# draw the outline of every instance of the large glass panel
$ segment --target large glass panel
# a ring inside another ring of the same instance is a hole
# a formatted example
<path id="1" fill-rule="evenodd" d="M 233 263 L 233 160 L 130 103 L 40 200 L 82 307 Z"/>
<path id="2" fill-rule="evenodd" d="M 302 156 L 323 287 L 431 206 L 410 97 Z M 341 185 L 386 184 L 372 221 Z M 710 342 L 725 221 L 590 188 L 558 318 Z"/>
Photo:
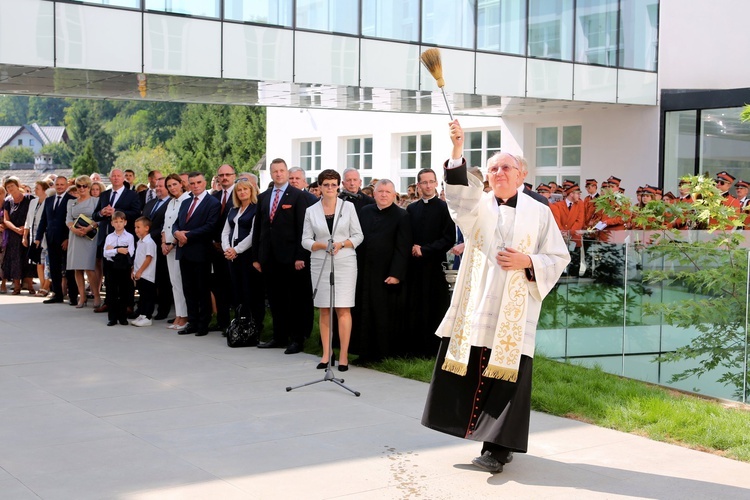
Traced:
<path id="1" fill-rule="evenodd" d="M 576 62 L 605 65 L 606 66 L 615 66 L 617 62 L 617 30 L 618 0 L 578 0 L 576 6 Z"/>
<path id="2" fill-rule="evenodd" d="M 150 10 L 190 15 L 195 16 L 218 18 L 221 10 L 220 8 L 221 0 L 145 0 L 145 6 L 146 10 Z"/>
<path id="3" fill-rule="evenodd" d="M 562 167 L 581 166 L 581 144 L 582 126 L 564 126 L 562 132 Z"/>
<path id="4" fill-rule="evenodd" d="M 419 41 L 419 0 L 362 0 L 362 35 L 366 36 L 407 41 Z"/>
<path id="5" fill-rule="evenodd" d="M 359 34 L 359 2 L 351 0 L 297 0 L 296 7 L 296 26 L 299 28 L 329 32 L 353 34 Z"/>
<path id="6" fill-rule="evenodd" d="M 725 170 L 738 179 L 750 180 L 750 123 L 741 123 L 739 116 L 742 108 L 731 108 L 701 110 L 700 161 L 700 172 L 713 177 L 717 172 Z"/>
<path id="7" fill-rule="evenodd" d="M 529 20 L 528 55 L 532 57 L 539 57 L 572 61 L 573 51 L 573 0 L 529 0 Z"/>
<path id="8" fill-rule="evenodd" d="M 422 42 L 426 43 L 465 48 L 474 48 L 475 20 L 475 10 L 476 0 L 423 0 L 422 27 Z"/>
<path id="9" fill-rule="evenodd" d="M 512 54 L 524 55 L 526 44 L 526 0 L 478 0 L 477 27 L 477 49 L 482 50 L 494 51 Z"/>
<path id="10" fill-rule="evenodd" d="M 658 0 L 621 0 L 620 31 L 620 55 L 619 66 L 624 68 L 656 71 L 658 52 Z"/>
<path id="11" fill-rule="evenodd" d="M 81 3 L 88 4 L 104 5 L 116 7 L 132 8 L 136 9 L 140 9 L 141 0 L 75 0 Z"/>
<path id="12" fill-rule="evenodd" d="M 225 0 L 225 8 L 224 15 L 224 19 L 284 26 L 292 26 L 293 14 L 292 0 Z"/>
<path id="13" fill-rule="evenodd" d="M 679 179 L 684 176 L 695 174 L 695 155 L 697 110 L 693 110 L 666 112 L 664 139 L 664 191 L 671 191 L 676 194 L 678 187 Z"/>

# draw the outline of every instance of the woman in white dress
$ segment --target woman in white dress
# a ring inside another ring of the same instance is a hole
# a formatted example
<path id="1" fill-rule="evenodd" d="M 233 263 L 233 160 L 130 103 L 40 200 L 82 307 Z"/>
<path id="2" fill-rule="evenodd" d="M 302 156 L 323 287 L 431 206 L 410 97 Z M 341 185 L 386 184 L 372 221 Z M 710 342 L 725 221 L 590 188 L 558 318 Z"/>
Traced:
<path id="1" fill-rule="evenodd" d="M 317 366 L 318 370 L 326 368 L 328 361 L 334 354 L 330 352 L 329 333 L 331 296 L 328 277 L 331 269 L 331 260 L 335 259 L 335 292 L 333 303 L 338 321 L 340 344 L 339 371 L 346 371 L 348 367 L 348 352 L 352 326 L 351 309 L 355 304 L 355 295 L 357 272 L 357 265 L 355 248 L 363 241 L 363 235 L 354 205 L 338 198 L 338 189 L 341 179 L 339 173 L 331 169 L 326 169 L 318 177 L 318 184 L 322 191 L 321 200 L 308 208 L 305 217 L 302 239 L 302 246 L 311 252 L 311 274 L 314 288 L 318 286 L 314 298 L 314 304 L 319 310 L 319 324 L 323 353 L 322 360 Z"/>
<path id="2" fill-rule="evenodd" d="M 50 187 L 46 181 L 40 180 L 35 182 L 35 192 L 36 198 L 32 199 L 30 204 L 24 229 L 24 246 L 30 249 L 36 237 L 36 233 L 44 210 L 43 206 L 47 196 L 46 190 Z M 49 294 L 50 284 L 50 280 L 45 278 L 45 263 L 47 255 L 46 237 L 43 237 L 41 244 L 41 250 L 38 261 L 35 262 L 40 283 L 40 288 L 36 295 L 38 297 L 45 297 Z"/>
<path id="3" fill-rule="evenodd" d="M 190 198 L 190 194 L 186 192 L 179 175 L 171 174 L 165 178 L 165 185 L 171 198 L 165 211 L 161 250 L 166 257 L 169 275 L 171 280 L 176 316 L 174 321 L 168 328 L 178 330 L 186 329 L 187 321 L 187 308 L 183 291 L 180 267 L 175 257 L 176 251 L 176 242 L 172 232 L 172 228 L 178 217 L 180 205 L 186 200 Z"/>

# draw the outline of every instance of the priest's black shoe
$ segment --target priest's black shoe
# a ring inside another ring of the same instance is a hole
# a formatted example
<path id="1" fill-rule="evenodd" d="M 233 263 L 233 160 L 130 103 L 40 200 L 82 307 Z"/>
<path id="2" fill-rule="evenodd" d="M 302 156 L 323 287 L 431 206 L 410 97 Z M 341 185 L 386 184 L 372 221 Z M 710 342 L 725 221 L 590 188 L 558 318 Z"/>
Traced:
<path id="1" fill-rule="evenodd" d="M 493 457 L 489 451 L 485 451 L 481 456 L 477 457 L 472 460 L 472 464 L 481 469 L 493 473 L 499 473 L 503 471 L 503 463 Z"/>
<path id="2" fill-rule="evenodd" d="M 257 347 L 262 349 L 271 348 L 285 348 L 284 344 L 274 339 L 271 340 L 267 342 L 265 342 L 260 343 Z"/>
<path id="3" fill-rule="evenodd" d="M 129 324 L 127 320 L 128 319 L 120 319 L 119 322 L 120 325 L 127 325 Z"/>
<path id="4" fill-rule="evenodd" d="M 284 354 L 294 354 L 298 353 L 302 351 L 302 346 L 300 343 L 296 342 L 291 342 L 287 348 L 284 352 Z"/>
<path id="5" fill-rule="evenodd" d="M 208 330 L 200 330 L 195 333 L 195 336 L 205 336 L 209 334 Z"/>

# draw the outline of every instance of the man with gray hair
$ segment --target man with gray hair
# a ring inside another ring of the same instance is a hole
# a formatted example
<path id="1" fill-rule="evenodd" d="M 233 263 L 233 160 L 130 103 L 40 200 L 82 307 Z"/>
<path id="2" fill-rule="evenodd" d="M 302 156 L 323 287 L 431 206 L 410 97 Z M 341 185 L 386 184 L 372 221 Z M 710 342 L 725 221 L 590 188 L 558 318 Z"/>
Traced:
<path id="1" fill-rule="evenodd" d="M 393 182 L 384 178 L 375 185 L 375 203 L 364 206 L 358 214 L 365 240 L 358 248 L 357 308 L 359 313 L 355 318 L 356 326 L 352 331 L 359 336 L 358 365 L 372 363 L 387 357 L 406 353 L 406 346 L 403 337 L 406 291 L 404 281 L 412 244 L 411 226 L 407 212 L 395 204 L 396 192 Z"/>
<path id="2" fill-rule="evenodd" d="M 306 199 L 309 207 L 318 201 L 318 198 L 306 189 L 308 185 L 305 171 L 300 167 L 291 167 L 289 170 L 289 178 L 288 180 L 290 185 L 302 191 L 305 199 Z"/>
<path id="3" fill-rule="evenodd" d="M 342 188 L 339 197 L 354 204 L 356 213 L 359 215 L 361 209 L 365 206 L 375 204 L 375 200 L 371 197 L 364 194 L 361 190 L 362 181 L 358 170 L 354 168 L 346 168 L 343 173 L 342 180 Z"/>

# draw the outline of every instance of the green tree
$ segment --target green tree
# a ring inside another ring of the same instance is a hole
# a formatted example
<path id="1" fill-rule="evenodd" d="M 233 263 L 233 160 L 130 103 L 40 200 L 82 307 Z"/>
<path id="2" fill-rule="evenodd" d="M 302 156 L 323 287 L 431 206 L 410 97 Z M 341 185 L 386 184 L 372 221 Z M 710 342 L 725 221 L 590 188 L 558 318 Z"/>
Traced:
<path id="1" fill-rule="evenodd" d="M 71 166 L 73 155 L 71 150 L 66 143 L 62 142 L 58 143 L 52 143 L 44 145 L 40 150 L 40 153 L 50 155 L 54 164 L 66 166 Z"/>
<path id="2" fill-rule="evenodd" d="M 10 163 L 34 163 L 34 151 L 30 147 L 22 146 L 9 146 L 0 151 L 0 164 L 6 169 Z"/>
<path id="3" fill-rule="evenodd" d="M 113 106 L 105 101 L 81 100 L 73 100 L 66 111 L 65 121 L 70 139 L 69 146 L 75 158 L 84 154 L 84 151 L 90 140 L 97 165 L 97 171 L 108 172 L 112 167 L 114 160 L 114 155 L 112 151 L 112 138 L 104 129 L 105 116 L 111 116 L 111 110 Z"/>
<path id="4" fill-rule="evenodd" d="M 31 96 L 29 100 L 28 114 L 26 123 L 37 123 L 42 126 L 64 126 L 65 113 L 67 108 L 70 104 L 66 99 Z"/>
<path id="5" fill-rule="evenodd" d="M 0 95 L 0 126 L 7 126 L 24 125 L 28 123 L 29 103 L 29 96 L 14 96 Z"/>
<path id="6" fill-rule="evenodd" d="M 176 172 L 177 168 L 174 155 L 170 153 L 162 146 L 157 146 L 153 148 L 146 147 L 120 152 L 117 157 L 114 166 L 122 170 L 131 169 L 135 171 L 137 179 L 146 180 L 148 171 L 153 170 L 158 170 L 164 175 Z"/>
<path id="7" fill-rule="evenodd" d="M 93 140 L 89 139 L 86 143 L 81 154 L 76 156 L 71 166 L 72 166 L 74 176 L 85 175 L 89 175 L 95 172 L 99 172 L 97 158 L 96 160 L 94 149 Z"/>
<path id="8" fill-rule="evenodd" d="M 196 170 L 211 176 L 222 163 L 230 163 L 238 169 L 243 170 L 254 165 L 262 155 L 265 148 L 265 109 L 256 107 L 203 105 L 188 105 L 182 114 L 182 121 L 174 136 L 167 144 L 167 148 L 174 153 L 181 171 Z"/>

